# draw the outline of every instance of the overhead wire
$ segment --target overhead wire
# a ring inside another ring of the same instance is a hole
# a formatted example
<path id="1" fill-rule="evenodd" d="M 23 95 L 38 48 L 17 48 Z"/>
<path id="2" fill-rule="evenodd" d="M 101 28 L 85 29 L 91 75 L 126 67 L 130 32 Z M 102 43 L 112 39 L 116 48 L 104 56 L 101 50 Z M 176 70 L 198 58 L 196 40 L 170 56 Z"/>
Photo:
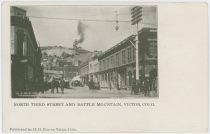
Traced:
<path id="1" fill-rule="evenodd" d="M 29 18 L 41 19 L 45 19 L 58 20 L 74 21 L 88 21 L 92 22 L 90 21 L 95 22 L 116 22 L 116 20 L 112 20 L 106 19 L 108 20 L 98 19 L 83 19 L 79 18 L 81 19 L 75 18 L 67 18 L 53 17 L 39 16 L 25 16 Z M 131 21 L 127 20 L 118 20 L 118 22 L 127 23 L 131 23 Z M 156 24 L 145 22 L 141 22 L 139 23 L 145 24 L 152 25 L 156 26 Z M 17 15 L 16 15 L 14 16 L 19 16 Z"/>

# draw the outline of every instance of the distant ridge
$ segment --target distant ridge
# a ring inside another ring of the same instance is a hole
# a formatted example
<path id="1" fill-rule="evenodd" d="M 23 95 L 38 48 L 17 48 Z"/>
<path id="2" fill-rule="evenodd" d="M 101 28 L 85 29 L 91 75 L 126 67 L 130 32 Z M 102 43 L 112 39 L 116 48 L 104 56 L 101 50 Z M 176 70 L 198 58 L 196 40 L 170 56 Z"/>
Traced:
<path id="1" fill-rule="evenodd" d="M 91 52 L 82 48 L 76 48 L 78 49 L 72 48 L 71 48 L 60 46 L 43 46 L 41 47 L 42 53 L 47 53 L 49 55 L 55 55 L 60 57 L 62 54 L 62 53 L 66 53 L 72 55 L 87 53 L 91 53 Z"/>

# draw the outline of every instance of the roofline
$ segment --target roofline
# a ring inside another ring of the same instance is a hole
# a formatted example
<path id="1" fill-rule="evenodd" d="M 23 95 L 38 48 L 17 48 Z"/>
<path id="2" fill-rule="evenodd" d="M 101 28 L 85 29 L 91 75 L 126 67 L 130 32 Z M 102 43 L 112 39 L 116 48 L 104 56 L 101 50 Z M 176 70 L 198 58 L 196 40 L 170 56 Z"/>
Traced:
<path id="1" fill-rule="evenodd" d="M 102 53 L 102 54 L 99 55 L 98 59 L 99 59 L 104 55 L 115 48 L 121 45 L 129 39 L 135 37 L 135 35 L 131 35 L 127 37 L 127 38 L 122 41 L 118 43 L 116 44 L 118 45 L 115 45 Z M 140 33 L 144 30 L 142 29 L 147 29 L 148 28 L 155 29 L 153 28 L 158 29 L 155 27 L 144 27 L 142 28 L 137 32 Z"/>
<path id="2" fill-rule="evenodd" d="M 118 43 L 116 44 L 118 45 L 115 45 L 112 47 L 108 49 L 101 54 L 100 54 L 98 58 L 99 58 L 108 52 L 112 50 L 118 46 L 119 46 L 129 39 L 135 36 L 136 35 L 131 35 L 122 41 Z"/>
<path id="3" fill-rule="evenodd" d="M 11 6 L 11 7 L 22 11 L 26 13 L 26 10 L 23 9 L 15 6 Z"/>
<path id="4" fill-rule="evenodd" d="M 89 61 L 87 61 L 83 62 L 80 66 L 79 64 L 79 68 L 81 68 L 87 65 L 89 65 Z"/>

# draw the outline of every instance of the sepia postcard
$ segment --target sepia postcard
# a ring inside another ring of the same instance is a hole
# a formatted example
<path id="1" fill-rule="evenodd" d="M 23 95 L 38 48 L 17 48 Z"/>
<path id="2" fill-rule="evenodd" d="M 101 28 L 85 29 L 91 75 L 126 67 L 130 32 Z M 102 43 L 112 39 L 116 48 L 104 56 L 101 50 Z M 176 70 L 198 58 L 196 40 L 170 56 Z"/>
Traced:
<path id="1" fill-rule="evenodd" d="M 107 3 L 51 2 L 5 2 L 2 6 L 2 51 L 3 127 L 4 132 L 21 133 L 34 133 L 93 132 L 208 132 L 208 5 L 204 3 L 121 3 L 114 4 Z"/>

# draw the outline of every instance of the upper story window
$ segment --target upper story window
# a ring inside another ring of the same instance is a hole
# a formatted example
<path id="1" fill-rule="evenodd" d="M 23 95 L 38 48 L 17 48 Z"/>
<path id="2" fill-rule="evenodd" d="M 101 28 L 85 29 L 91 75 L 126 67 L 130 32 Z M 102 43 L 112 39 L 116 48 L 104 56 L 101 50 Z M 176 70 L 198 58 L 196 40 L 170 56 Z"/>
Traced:
<path id="1" fill-rule="evenodd" d="M 126 49 L 127 53 L 126 59 L 127 57 L 127 63 L 131 62 L 130 61 L 129 52 L 129 48 Z"/>
<path id="2" fill-rule="evenodd" d="M 135 48 L 131 47 L 130 50 L 130 59 L 132 63 L 133 61 L 133 49 Z"/>
<path id="3" fill-rule="evenodd" d="M 113 62 L 113 56 L 111 56 L 111 66 L 112 68 L 114 63 Z"/>
<path id="4" fill-rule="evenodd" d="M 135 61 L 136 57 L 136 50 L 137 49 L 133 48 L 133 61 Z"/>
<path id="5" fill-rule="evenodd" d="M 94 71 L 92 69 L 92 64 L 90 64 L 90 72 Z"/>
<path id="6" fill-rule="evenodd" d="M 123 50 L 122 53 L 122 63 L 124 66 L 125 62 L 125 50 Z"/>
<path id="7" fill-rule="evenodd" d="M 107 59 L 107 70 L 109 67 L 109 56 Z"/>
<path id="8" fill-rule="evenodd" d="M 119 53 L 117 53 L 116 56 L 116 66 L 119 66 Z"/>
<path id="9" fill-rule="evenodd" d="M 102 67 L 104 71 L 105 68 L 105 60 L 103 60 L 103 64 Z"/>

